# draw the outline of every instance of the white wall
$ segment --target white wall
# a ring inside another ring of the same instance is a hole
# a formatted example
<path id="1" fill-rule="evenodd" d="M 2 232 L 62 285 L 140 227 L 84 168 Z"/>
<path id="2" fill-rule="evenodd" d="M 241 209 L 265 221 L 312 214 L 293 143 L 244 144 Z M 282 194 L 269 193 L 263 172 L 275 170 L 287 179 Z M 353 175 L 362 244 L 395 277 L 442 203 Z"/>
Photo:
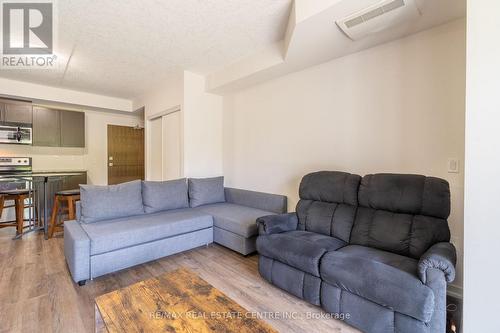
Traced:
<path id="1" fill-rule="evenodd" d="M 86 123 L 86 148 L 37 147 L 31 146 L 0 144 L 0 156 L 31 156 L 33 159 L 33 170 L 52 170 L 56 171 L 69 170 L 88 170 L 88 183 L 103 185 L 107 184 L 107 124 L 129 126 L 142 125 L 143 120 L 134 114 L 112 113 L 98 111 L 75 109 L 71 110 L 85 111 Z"/>
<path id="2" fill-rule="evenodd" d="M 101 95 L 62 88 L 26 82 L 0 78 L 0 91 L 2 96 L 18 98 L 25 98 L 29 100 L 35 100 L 54 103 L 60 103 L 84 106 L 93 109 L 98 109 L 98 108 L 130 112 L 134 111 L 132 100 Z"/>
<path id="3" fill-rule="evenodd" d="M 298 198 L 298 187 L 301 177 L 308 172 L 320 170 L 343 170 L 360 174 L 379 172 L 417 173 L 445 178 L 450 182 L 452 194 L 452 213 L 449 220 L 454 241 L 460 250 L 463 236 L 463 172 L 451 174 L 446 171 L 448 158 L 458 158 L 463 164 L 464 156 L 465 20 L 460 20 L 421 33 L 273 80 L 226 97 L 224 103 L 224 173 L 229 186 L 286 194 L 289 198 L 289 209 L 293 210 Z M 456 284 L 461 285 L 460 272 Z"/>
<path id="4" fill-rule="evenodd" d="M 222 140 L 222 119 L 223 101 L 222 97 L 205 92 L 205 77 L 189 72 L 184 72 L 184 100 L 182 114 L 183 112 L 184 144 L 184 175 L 188 177 L 198 177 L 217 176 L 222 174 L 222 149 L 223 145 Z"/>
<path id="5" fill-rule="evenodd" d="M 134 101 L 134 108 L 144 107 L 145 117 L 145 158 L 146 166 L 145 171 L 146 175 L 146 179 L 153 180 L 161 180 L 158 178 L 159 172 L 165 167 L 162 165 L 163 157 L 163 140 L 159 137 L 163 137 L 163 133 L 159 133 L 156 128 L 151 128 L 151 122 L 149 118 L 158 114 L 164 111 L 178 106 L 182 108 L 184 89 L 184 73 L 181 71 L 174 74 L 165 82 L 161 85 L 156 87 L 152 87 L 150 93 Z"/>
<path id="6" fill-rule="evenodd" d="M 500 2 L 492 0 L 468 0 L 467 17 L 467 71 L 466 146 L 465 213 L 465 261 L 464 296 L 464 333 L 485 332 L 499 332 L 497 318 L 498 314 L 500 295 L 498 288 L 500 273 L 500 266 L 498 258 L 500 251 L 500 196 L 498 191 L 500 184 L 498 172 L 500 163 L 500 47 L 499 39 L 500 29 L 498 18 Z"/>

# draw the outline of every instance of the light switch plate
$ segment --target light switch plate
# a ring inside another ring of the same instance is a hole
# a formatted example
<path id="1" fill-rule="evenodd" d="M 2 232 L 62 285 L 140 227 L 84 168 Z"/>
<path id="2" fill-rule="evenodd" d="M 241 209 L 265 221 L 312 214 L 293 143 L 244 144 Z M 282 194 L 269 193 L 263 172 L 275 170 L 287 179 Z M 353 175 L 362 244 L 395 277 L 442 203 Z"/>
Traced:
<path id="1" fill-rule="evenodd" d="M 448 173 L 459 173 L 460 169 L 460 161 L 457 159 L 449 159 L 448 162 Z"/>

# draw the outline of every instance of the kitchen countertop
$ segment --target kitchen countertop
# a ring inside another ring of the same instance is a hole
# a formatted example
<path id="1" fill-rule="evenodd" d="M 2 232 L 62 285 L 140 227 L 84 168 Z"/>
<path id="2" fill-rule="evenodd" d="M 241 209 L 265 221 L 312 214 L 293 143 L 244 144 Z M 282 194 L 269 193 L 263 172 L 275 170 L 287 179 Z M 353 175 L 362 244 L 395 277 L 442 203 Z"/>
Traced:
<path id="1" fill-rule="evenodd" d="M 38 170 L 32 170 L 31 174 L 32 173 L 35 174 L 56 173 L 82 173 L 87 172 L 87 170 L 79 169 L 72 169 L 54 170 L 47 170 L 39 169 L 41 170 L 36 169 Z"/>
<path id="2" fill-rule="evenodd" d="M 53 171 L 47 170 L 36 170 L 34 171 L 17 175 L 0 175 L 0 179 L 4 178 L 9 179 L 21 179 L 38 177 L 42 178 L 43 177 L 57 177 L 70 176 L 81 175 L 87 172 L 86 170 L 69 170 L 57 171 L 51 170 Z"/>

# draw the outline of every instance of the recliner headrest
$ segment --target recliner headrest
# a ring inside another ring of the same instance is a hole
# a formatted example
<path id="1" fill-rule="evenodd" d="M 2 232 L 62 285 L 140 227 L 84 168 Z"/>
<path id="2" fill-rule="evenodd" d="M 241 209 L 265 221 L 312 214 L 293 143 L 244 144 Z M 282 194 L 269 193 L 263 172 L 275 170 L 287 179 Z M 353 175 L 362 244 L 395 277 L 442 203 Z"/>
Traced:
<path id="1" fill-rule="evenodd" d="M 361 206 L 398 213 L 418 215 L 423 215 L 445 219 L 447 219 L 450 213 L 450 191 L 448 182 L 443 179 L 418 175 L 392 174 L 374 174 L 363 176 L 359 190 L 359 205 Z"/>
<path id="2" fill-rule="evenodd" d="M 344 172 L 332 171 L 321 171 L 308 174 L 303 177 L 299 189 L 299 195 L 301 199 L 326 202 L 350 204 L 356 206 L 358 203 L 358 190 L 361 179 L 361 176 Z"/>

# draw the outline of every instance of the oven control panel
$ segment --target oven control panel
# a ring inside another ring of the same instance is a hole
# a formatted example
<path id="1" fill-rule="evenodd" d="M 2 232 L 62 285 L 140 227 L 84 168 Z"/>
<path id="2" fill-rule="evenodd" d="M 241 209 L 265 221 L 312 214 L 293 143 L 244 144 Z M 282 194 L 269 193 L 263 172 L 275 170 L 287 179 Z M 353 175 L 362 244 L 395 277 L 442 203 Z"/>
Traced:
<path id="1" fill-rule="evenodd" d="M 0 166 L 31 166 L 31 158 L 29 157 L 0 157 Z"/>

